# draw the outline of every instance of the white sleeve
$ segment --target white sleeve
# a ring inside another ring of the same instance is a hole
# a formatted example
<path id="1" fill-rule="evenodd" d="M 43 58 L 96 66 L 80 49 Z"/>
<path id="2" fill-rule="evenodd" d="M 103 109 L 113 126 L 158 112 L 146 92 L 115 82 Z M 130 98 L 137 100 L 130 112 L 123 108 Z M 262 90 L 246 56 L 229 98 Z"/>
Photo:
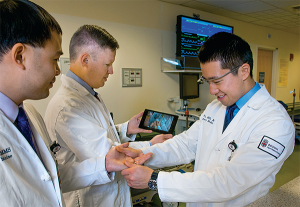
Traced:
<path id="1" fill-rule="evenodd" d="M 128 124 L 129 121 L 126 122 L 122 124 L 115 125 L 116 127 L 116 129 L 119 134 L 119 136 L 121 143 L 130 142 L 135 140 L 136 136 L 135 134 L 133 135 L 127 136 L 127 132 Z"/>

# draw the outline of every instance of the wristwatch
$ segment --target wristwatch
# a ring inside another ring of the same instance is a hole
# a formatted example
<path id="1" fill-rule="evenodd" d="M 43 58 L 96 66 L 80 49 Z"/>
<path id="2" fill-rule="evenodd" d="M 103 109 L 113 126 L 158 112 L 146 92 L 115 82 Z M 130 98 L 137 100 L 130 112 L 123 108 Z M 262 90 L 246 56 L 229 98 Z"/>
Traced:
<path id="1" fill-rule="evenodd" d="M 153 171 L 153 172 L 149 181 L 148 184 L 149 189 L 153 190 L 157 190 L 157 181 L 158 173 Z"/>

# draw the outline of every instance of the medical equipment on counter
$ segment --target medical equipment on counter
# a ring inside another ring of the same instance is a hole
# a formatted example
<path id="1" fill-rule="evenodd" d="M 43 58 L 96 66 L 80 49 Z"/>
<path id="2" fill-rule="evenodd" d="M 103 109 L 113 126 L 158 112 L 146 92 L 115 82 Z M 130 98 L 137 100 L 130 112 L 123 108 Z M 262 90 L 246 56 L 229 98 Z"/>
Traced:
<path id="1" fill-rule="evenodd" d="M 173 102 L 176 104 L 175 108 L 178 109 L 174 112 L 178 115 L 178 120 L 177 124 L 175 128 L 175 133 L 178 134 L 188 129 L 195 121 L 199 120 L 199 118 L 203 111 L 199 108 L 188 108 L 189 103 L 190 105 L 190 100 L 182 100 L 178 98 L 180 97 L 176 97 L 168 100 L 169 102 Z M 188 113 L 186 112 L 187 110 L 188 112 Z"/>
<path id="2" fill-rule="evenodd" d="M 157 193 L 159 193 L 157 191 L 153 191 L 149 189 L 135 189 L 131 188 L 132 201 L 133 205 L 139 204 L 143 204 L 143 206 L 148 203 L 152 201 L 153 196 Z M 194 168 L 194 165 L 191 163 L 187 164 L 185 164 L 176 166 L 159 169 L 155 170 L 158 171 L 162 171 L 167 172 L 178 171 L 182 173 L 188 172 L 192 172 Z M 164 201 L 163 206 L 170 206 L 174 207 L 178 206 L 178 203 L 173 203 L 165 202 Z"/>

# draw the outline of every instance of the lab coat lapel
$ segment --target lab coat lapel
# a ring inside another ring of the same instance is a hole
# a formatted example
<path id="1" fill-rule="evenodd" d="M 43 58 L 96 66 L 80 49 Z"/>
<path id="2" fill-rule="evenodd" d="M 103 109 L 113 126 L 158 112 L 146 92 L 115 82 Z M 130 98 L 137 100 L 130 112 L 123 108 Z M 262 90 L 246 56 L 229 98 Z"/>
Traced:
<path id="1" fill-rule="evenodd" d="M 118 136 L 114 123 L 107 108 L 104 103 L 103 100 L 99 94 L 99 98 L 101 103 L 100 103 L 105 111 L 105 112 L 108 117 L 108 119 L 110 123 L 107 124 L 112 124 L 110 125 L 112 126 L 107 126 L 107 130 L 108 128 L 109 127 L 112 129 L 113 136 L 115 137 L 115 140 L 113 141 L 121 143 L 119 142 L 121 142 Z M 104 113 L 103 116 L 99 116 L 103 119 L 104 119 Z M 101 120 L 101 121 L 105 121 L 104 123 L 106 123 L 106 121 L 105 120 Z"/>
<path id="2" fill-rule="evenodd" d="M 61 195 L 58 177 L 58 171 L 56 166 L 54 154 L 51 152 L 50 147 L 50 139 L 45 125 L 42 126 L 40 125 L 44 123 L 41 117 L 40 122 L 37 122 L 35 118 L 30 118 L 35 115 L 33 115 L 30 110 L 27 110 L 28 118 L 30 126 L 38 148 L 39 150 L 42 161 L 41 162 L 50 175 L 52 179 L 55 190 L 60 204 L 62 203 Z M 35 152 L 35 156 L 37 156 L 36 154 Z"/>
<path id="3" fill-rule="evenodd" d="M 60 203 L 62 203 L 61 196 L 60 187 L 59 185 L 58 174 L 55 162 L 55 158 L 53 154 L 50 150 L 49 145 L 50 147 L 50 143 L 46 140 L 43 139 L 35 128 L 36 127 L 32 127 L 32 131 L 36 141 L 37 146 L 38 146 L 41 157 L 41 158 L 46 169 L 49 173 L 51 176 L 53 180 L 53 184 L 58 198 Z M 47 143 L 47 147 L 46 145 Z"/>
<path id="4" fill-rule="evenodd" d="M 224 135 L 224 133 L 222 133 L 222 131 L 224 123 L 226 113 L 226 109 L 227 107 L 223 105 L 221 109 L 218 113 L 219 114 L 217 119 L 216 119 L 217 121 L 216 126 L 216 130 L 220 130 L 216 133 L 218 135 L 218 139 L 217 140 L 219 141 L 223 139 Z"/>
<path id="5" fill-rule="evenodd" d="M 266 94 L 263 95 L 265 96 L 260 96 L 264 93 L 268 93 L 266 90 L 264 85 L 260 85 L 261 87 L 248 101 L 239 111 L 227 127 L 222 135 L 222 138 L 224 138 L 233 132 L 236 128 L 237 127 L 239 127 L 238 124 L 243 124 L 241 125 L 247 124 L 247 118 L 244 116 L 247 116 L 247 111 L 251 109 L 256 110 L 260 109 L 265 101 L 271 96 Z M 262 97 L 265 99 L 263 100 L 261 100 Z M 223 122 L 224 124 L 224 120 L 223 118 Z"/>

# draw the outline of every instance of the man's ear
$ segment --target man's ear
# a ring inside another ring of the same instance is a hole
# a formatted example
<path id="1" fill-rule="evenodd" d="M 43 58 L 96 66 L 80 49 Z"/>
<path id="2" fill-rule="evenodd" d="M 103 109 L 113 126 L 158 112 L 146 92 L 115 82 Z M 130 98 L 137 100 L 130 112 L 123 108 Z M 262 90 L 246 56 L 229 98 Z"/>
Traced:
<path id="1" fill-rule="evenodd" d="M 90 59 L 91 58 L 89 54 L 87 53 L 83 53 L 80 57 L 80 61 L 82 66 L 84 67 L 88 67 Z"/>
<path id="2" fill-rule="evenodd" d="M 243 79 L 244 80 L 246 80 L 249 76 L 250 78 L 250 71 L 251 73 L 250 69 L 251 71 L 250 66 L 248 63 L 244 63 L 241 67 L 241 72 Z"/>
<path id="3" fill-rule="evenodd" d="M 14 45 L 11 51 L 11 58 L 13 62 L 15 65 L 23 70 L 27 69 L 26 68 L 24 64 L 24 60 L 25 60 L 24 54 L 26 49 L 26 46 L 25 45 L 21 43 L 18 43 Z"/>

